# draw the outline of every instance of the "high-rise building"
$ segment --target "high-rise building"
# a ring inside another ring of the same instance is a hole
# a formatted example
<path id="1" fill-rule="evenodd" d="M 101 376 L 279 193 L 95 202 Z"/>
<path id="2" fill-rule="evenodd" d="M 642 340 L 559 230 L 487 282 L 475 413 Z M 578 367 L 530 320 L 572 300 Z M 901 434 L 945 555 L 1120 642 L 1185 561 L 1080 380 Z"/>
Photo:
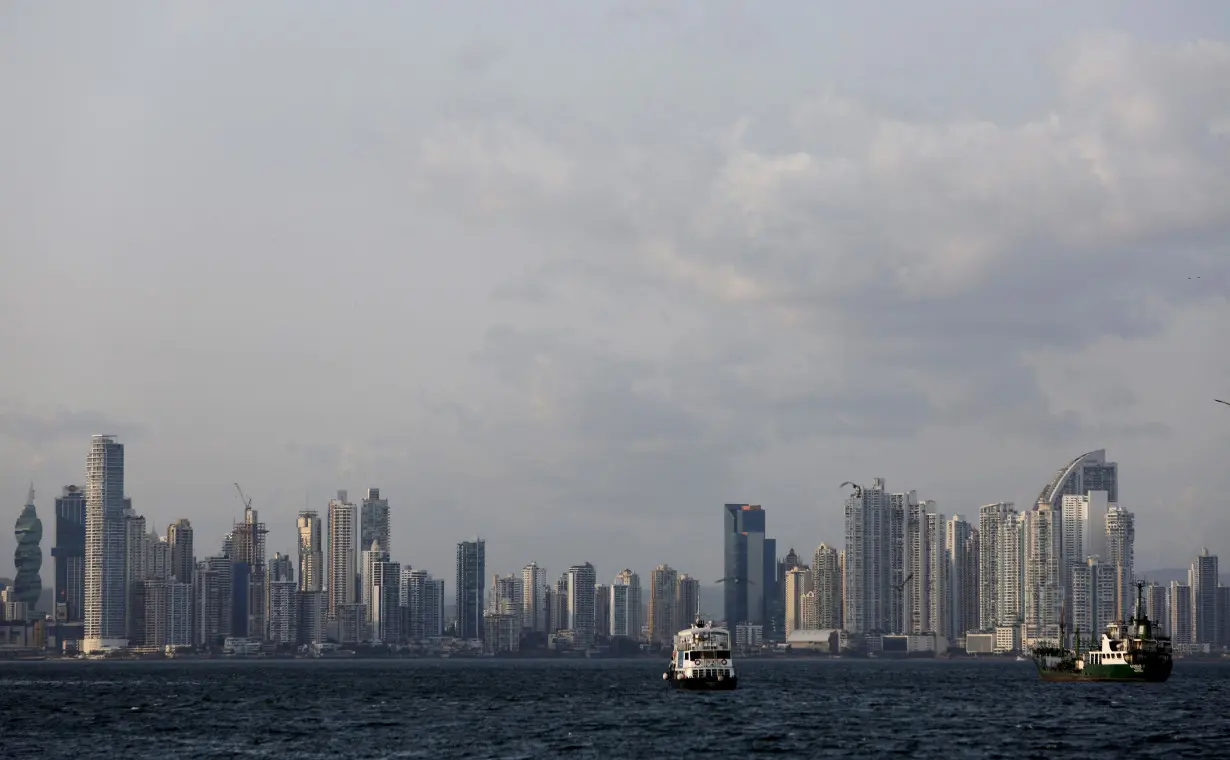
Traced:
<path id="1" fill-rule="evenodd" d="M 181 583 L 191 584 L 195 567 L 193 529 L 188 519 L 180 519 L 168 526 L 167 535 L 167 540 L 171 548 L 171 577 Z"/>
<path id="2" fill-rule="evenodd" d="M 776 624 L 775 617 L 780 612 L 784 618 L 784 610 L 778 607 L 776 541 L 767 537 L 765 511 L 758 505 L 728 503 L 724 505 L 724 612 L 728 627 L 734 632 L 740 624 L 764 627 L 765 635 L 769 635 Z"/>
<path id="3" fill-rule="evenodd" d="M 367 628 L 367 632 L 370 636 L 375 608 L 373 597 L 376 581 L 376 564 L 390 562 L 389 554 L 378 541 L 362 549 L 361 555 L 361 563 L 360 602 L 364 609 L 364 624 Z"/>
<path id="4" fill-rule="evenodd" d="M 641 590 L 639 576 L 625 567 L 615 578 L 610 588 L 611 602 L 611 627 L 609 632 L 612 637 L 622 637 L 639 640 L 641 633 Z"/>
<path id="5" fill-rule="evenodd" d="M 904 607 L 903 619 L 906 633 L 915 634 L 931 633 L 935 631 L 932 616 L 933 559 L 937 550 L 929 527 L 928 516 L 934 512 L 934 501 L 919 502 L 914 491 L 907 493 L 893 496 L 900 496 L 905 519 L 903 556 L 905 576 L 902 580 L 904 592 L 902 600 Z"/>
<path id="6" fill-rule="evenodd" d="M 1026 638 L 1054 640 L 1059 637 L 1059 625 L 1062 614 L 1063 588 L 1060 573 L 1062 564 L 1059 513 L 1047 502 L 1042 502 L 1025 515 L 1025 614 Z"/>
<path id="7" fill-rule="evenodd" d="M 1189 571 L 1189 581 L 1191 601 L 1191 613 L 1192 643 L 1199 645 L 1218 645 L 1219 621 L 1217 600 L 1218 574 L 1218 556 L 1209 554 L 1208 548 L 1204 548 L 1191 565 Z"/>
<path id="8" fill-rule="evenodd" d="M 1129 620 L 1135 613 L 1136 596 L 1135 591 L 1134 556 L 1134 514 L 1118 505 L 1111 505 L 1105 515 L 1105 562 L 1115 568 L 1118 603 L 1115 620 Z"/>
<path id="9" fill-rule="evenodd" d="M 125 549 L 124 448 L 112 435 L 94 435 L 86 466 L 86 525 L 84 631 L 83 649 L 87 652 L 127 646 L 126 621 Z"/>
<path id="10" fill-rule="evenodd" d="M 459 638 L 470 640 L 482 640 L 484 632 L 483 608 L 484 604 L 485 560 L 485 541 L 479 537 L 472 541 L 464 541 L 457 544 L 456 561 L 456 579 L 455 600 L 457 612 L 457 634 Z"/>
<path id="11" fill-rule="evenodd" d="M 678 577 L 677 571 L 665 564 L 660 564 L 651 571 L 650 580 L 648 615 L 649 640 L 663 645 L 671 643 L 677 630 L 673 628 L 675 621 L 675 593 Z"/>
<path id="12" fill-rule="evenodd" d="M 524 599 L 523 579 L 519 576 L 511 574 L 502 577 L 495 573 L 492 577 L 492 584 L 488 606 L 488 611 L 500 615 L 507 615 L 512 617 L 519 633 L 523 627 Z"/>
<path id="13" fill-rule="evenodd" d="M 815 551 L 812 566 L 816 611 L 816 627 L 820 630 L 840 629 L 842 625 L 842 581 L 841 552 L 822 543 Z"/>
<path id="14" fill-rule="evenodd" d="M 401 570 L 400 603 L 403 611 L 402 615 L 404 638 L 412 642 L 421 642 L 443 635 L 443 581 L 433 579 L 430 574 L 423 570 L 416 570 L 404 565 Z"/>
<path id="15" fill-rule="evenodd" d="M 357 513 L 355 505 L 348 502 L 346 490 L 339 490 L 337 499 L 330 500 L 328 507 L 329 535 L 328 558 L 328 615 L 330 620 L 336 620 L 342 606 L 356 603 L 357 551 Z"/>
<path id="16" fill-rule="evenodd" d="M 1172 581 L 1167 588 L 1167 603 L 1168 611 L 1166 629 L 1170 636 L 1173 645 L 1189 645 L 1195 643 L 1193 623 L 1193 595 L 1191 586 Z"/>
<path id="17" fill-rule="evenodd" d="M 404 617 L 400 607 L 400 594 L 401 563 L 387 560 L 387 551 L 384 559 L 373 563 L 371 570 L 371 580 L 372 584 L 369 606 L 369 630 L 372 641 L 394 644 L 402 639 L 402 623 Z M 379 546 L 378 542 L 374 542 L 372 547 Z"/>
<path id="18" fill-rule="evenodd" d="M 797 566 L 787 571 L 784 585 L 785 589 L 785 625 L 787 638 L 796 630 L 801 630 L 805 628 L 804 621 L 805 615 L 803 607 L 805 596 L 813 590 L 813 575 L 810 568 Z"/>
<path id="19" fill-rule="evenodd" d="M 1104 562 L 1095 555 L 1090 555 L 1084 564 L 1073 568 L 1071 609 L 1072 613 L 1071 623 L 1073 633 L 1079 632 L 1083 642 L 1097 640 L 1108 624 L 1115 621 L 1118 603 L 1117 580 L 1114 566 Z"/>
<path id="20" fill-rule="evenodd" d="M 546 571 L 535 562 L 531 562 L 522 568 L 522 625 L 524 630 L 539 633 L 547 633 L 546 584 Z"/>
<path id="21" fill-rule="evenodd" d="M 51 551 L 55 565 L 55 597 L 57 605 L 65 605 L 63 617 L 65 622 L 75 623 L 83 621 L 85 576 L 86 512 L 85 492 L 73 484 L 63 487 L 61 496 L 55 499 L 55 545 Z"/>
<path id="22" fill-rule="evenodd" d="M 148 564 L 150 552 L 150 544 L 145 518 L 137 514 L 131 506 L 131 500 L 127 500 L 124 515 L 125 537 L 125 586 L 128 598 L 125 606 L 126 616 L 126 637 L 131 645 L 141 644 L 145 624 L 144 583 L 149 577 Z"/>
<path id="23" fill-rule="evenodd" d="M 1143 601 L 1144 607 L 1143 611 L 1150 619 L 1154 626 L 1154 635 L 1170 635 L 1167 626 L 1169 614 L 1167 606 L 1167 587 L 1161 584 L 1149 583 L 1144 587 Z"/>
<path id="24" fill-rule="evenodd" d="M 1020 541 L 1014 529 L 1019 517 L 1012 502 L 1000 502 L 983 506 L 979 509 L 979 605 L 978 628 L 983 631 L 992 631 L 998 625 L 1012 625 L 1020 620 Z M 1013 572 L 1013 578 L 1006 579 L 1006 589 L 1000 590 L 1001 576 L 1006 571 Z M 1001 551 L 1001 535 L 1011 544 Z M 1009 533 L 1003 532 L 1007 526 Z"/>
<path id="25" fill-rule="evenodd" d="M 971 564 L 970 553 L 971 549 L 976 552 L 976 543 L 971 546 L 971 537 L 976 542 L 976 532 L 963 516 L 956 514 L 946 524 L 945 544 L 946 548 L 946 570 L 950 612 L 947 627 L 947 636 L 951 639 L 962 637 L 970 630 L 977 628 L 978 619 L 969 617 L 971 609 L 976 610 L 977 604 L 969 601 L 972 596 L 975 600 L 978 592 L 976 574 L 972 579 L 968 573 L 977 571 L 976 558 Z"/>
<path id="26" fill-rule="evenodd" d="M 386 552 L 392 553 L 391 545 L 389 504 L 387 498 L 381 498 L 379 488 L 369 488 L 366 496 L 361 503 L 361 541 L 360 546 L 365 549 L 377 541 Z"/>
<path id="27" fill-rule="evenodd" d="M 859 487 L 847 498 L 845 506 L 845 562 L 843 604 L 843 618 L 846 631 L 859 634 L 891 632 L 887 629 L 894 622 L 892 574 L 894 546 L 892 520 L 893 512 L 883 478 L 875 478 L 870 488 Z"/>
<path id="28" fill-rule="evenodd" d="M 587 649 L 594 644 L 596 632 L 596 613 L 595 598 L 596 576 L 593 566 L 589 562 L 570 567 L 567 573 L 568 583 L 568 603 L 569 629 L 572 633 L 574 645 L 580 648 Z"/>
<path id="29" fill-rule="evenodd" d="M 13 582 L 13 594 L 17 601 L 26 604 L 28 610 L 34 610 L 37 606 L 42 587 L 40 572 L 42 561 L 41 541 L 43 533 L 42 521 L 38 518 L 35 506 L 35 490 L 31 482 L 26 502 L 15 523 L 15 535 L 17 543 L 15 555 L 15 566 L 16 572 Z"/>
<path id="30" fill-rule="evenodd" d="M 219 646 L 224 638 L 232 635 L 232 625 L 234 621 L 234 606 L 235 576 L 233 562 L 229 557 L 216 556 L 207 558 L 198 563 L 194 576 L 193 600 L 196 608 L 192 614 L 194 629 L 194 642 L 198 645 Z"/>
<path id="31" fill-rule="evenodd" d="M 246 620 L 241 625 L 249 637 L 263 639 L 266 628 L 266 540 L 267 530 L 265 524 L 259 521 L 258 514 L 247 499 L 243 521 L 234 523 L 232 531 L 232 558 L 236 566 L 247 565 L 247 587 L 238 592 L 244 596 L 247 608 L 235 613 Z"/>
<path id="32" fill-rule="evenodd" d="M 980 626 L 981 601 L 980 596 L 982 589 L 980 578 L 981 560 L 981 539 L 979 531 L 971 527 L 965 542 L 965 548 L 958 568 L 961 590 L 959 599 L 954 598 L 954 606 L 959 605 L 961 610 L 960 622 L 963 627 L 962 634 L 978 630 Z M 954 562 L 956 568 L 959 564 Z"/>
<path id="33" fill-rule="evenodd" d="M 920 513 L 925 514 L 925 504 L 920 508 L 916 491 L 893 493 L 888 496 L 888 534 L 887 555 L 889 586 L 888 616 L 884 625 L 885 632 L 904 633 L 911 630 L 912 603 L 923 598 L 921 590 L 923 576 L 911 574 L 911 561 L 916 563 L 925 557 L 917 553 L 926 549 L 917 545 L 919 527 L 916 523 L 911 534 L 910 516 L 914 516 L 916 522 Z M 910 555 L 912 540 L 914 544 L 915 556 Z"/>
<path id="34" fill-rule="evenodd" d="M 1065 597 L 1069 602 L 1065 607 L 1065 613 L 1071 615 L 1073 611 L 1070 601 L 1072 597 L 1072 574 L 1074 569 L 1085 566 L 1088 556 L 1096 556 L 1104 563 L 1109 563 L 1107 540 L 1107 513 L 1110 506 L 1107 491 L 1093 491 L 1083 494 L 1066 494 L 1061 497 L 1061 512 L 1062 534 L 1060 542 L 1062 557 L 1060 570 Z"/>
<path id="35" fill-rule="evenodd" d="M 674 612 L 675 616 L 673 626 L 676 631 L 688 628 L 700 612 L 700 581 L 687 574 L 682 574 L 677 577 L 674 605 Z"/>
<path id="36" fill-rule="evenodd" d="M 595 640 L 604 641 L 608 639 L 611 626 L 611 602 L 610 587 L 604 584 L 597 584 L 594 591 L 595 599 Z"/>
<path id="37" fill-rule="evenodd" d="M 297 543 L 299 578 L 299 590 L 305 592 L 319 592 L 325 589 L 324 565 L 323 528 L 319 514 L 314 510 L 304 510 L 299 513 L 297 520 Z"/>

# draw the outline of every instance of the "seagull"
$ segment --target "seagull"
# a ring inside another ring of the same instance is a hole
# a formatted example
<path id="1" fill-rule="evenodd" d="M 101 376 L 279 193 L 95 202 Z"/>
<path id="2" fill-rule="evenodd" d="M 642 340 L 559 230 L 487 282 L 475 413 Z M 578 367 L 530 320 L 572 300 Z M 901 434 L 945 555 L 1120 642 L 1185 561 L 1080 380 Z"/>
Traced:
<path id="1" fill-rule="evenodd" d="M 842 483 L 838 486 L 843 488 L 847 486 L 852 486 L 854 489 L 854 495 L 857 497 L 861 496 L 863 491 L 863 487 L 855 483 L 848 481 Z"/>

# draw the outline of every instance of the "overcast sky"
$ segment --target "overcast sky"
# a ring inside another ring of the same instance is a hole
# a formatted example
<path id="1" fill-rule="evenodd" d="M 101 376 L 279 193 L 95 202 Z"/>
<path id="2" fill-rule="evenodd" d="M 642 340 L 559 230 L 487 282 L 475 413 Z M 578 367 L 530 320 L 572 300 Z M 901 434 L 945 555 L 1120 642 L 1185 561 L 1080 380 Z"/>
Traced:
<path id="1" fill-rule="evenodd" d="M 293 516 L 306 505 L 323 510 L 335 490 L 380 487 L 393 506 L 394 558 L 452 581 L 455 542 L 485 536 L 489 574 L 537 560 L 553 574 L 590 560 L 604 581 L 626 565 L 644 574 L 661 561 L 708 581 L 720 577 L 722 503 L 763 503 L 782 552 L 843 542 L 841 481 L 880 478 L 975 520 L 979 505 L 1007 499 L 1026 509 L 1067 459 L 1099 447 L 1121 466 L 1121 502 L 1137 514 L 1137 567 L 1185 566 L 1202 546 L 1230 556 L 1230 409 L 1211 400 L 1230 397 L 1230 19 L 1223 2 L 650 2 L 28 2 L 0 8 L 0 488 L 0 576 L 12 575 L 13 525 L 33 478 L 45 530 L 43 584 L 52 585 L 53 502 L 62 484 L 82 482 L 90 433 L 116 433 L 127 446 L 127 492 L 158 529 L 187 516 L 204 557 L 242 510 L 232 482 L 239 480 L 270 527 L 269 551 L 293 551 Z"/>

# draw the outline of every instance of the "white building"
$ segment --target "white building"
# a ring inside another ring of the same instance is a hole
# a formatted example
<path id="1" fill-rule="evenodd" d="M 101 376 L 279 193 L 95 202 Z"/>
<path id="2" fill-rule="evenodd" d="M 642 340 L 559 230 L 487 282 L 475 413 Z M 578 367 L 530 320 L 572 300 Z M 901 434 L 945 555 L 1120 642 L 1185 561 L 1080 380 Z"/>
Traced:
<path id="1" fill-rule="evenodd" d="M 127 597 L 125 551 L 124 447 L 110 435 L 94 435 L 86 465 L 86 525 L 84 630 L 82 647 L 85 652 L 127 647 Z"/>
<path id="2" fill-rule="evenodd" d="M 845 560 L 843 614 L 846 629 L 853 634 L 887 630 L 897 616 L 894 612 L 893 576 L 894 554 L 892 509 L 883 478 L 875 478 L 871 487 L 861 488 L 847 498 L 845 506 Z"/>

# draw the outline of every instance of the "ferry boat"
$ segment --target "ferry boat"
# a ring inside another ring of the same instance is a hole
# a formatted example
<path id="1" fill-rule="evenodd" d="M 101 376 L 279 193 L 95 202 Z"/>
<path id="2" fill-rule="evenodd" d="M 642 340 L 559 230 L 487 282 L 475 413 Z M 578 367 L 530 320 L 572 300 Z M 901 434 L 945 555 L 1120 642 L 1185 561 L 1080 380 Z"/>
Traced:
<path id="1" fill-rule="evenodd" d="M 1042 679 L 1048 681 L 1130 681 L 1165 682 L 1170 675 L 1173 665 L 1172 645 L 1169 637 L 1153 635 L 1153 622 L 1143 612 L 1143 582 L 1138 582 L 1137 614 L 1128 623 L 1114 622 L 1108 625 L 1100 640 L 1100 648 L 1081 652 L 1080 631 L 1076 631 L 1074 648 L 1067 648 L 1062 628 L 1060 645 L 1034 647 L 1032 655 Z"/>
<path id="2" fill-rule="evenodd" d="M 737 677 L 732 658 L 730 632 L 723 628 L 715 628 L 712 621 L 704 621 L 699 615 L 690 628 L 679 631 L 674 637 L 671 658 L 663 677 L 672 687 L 691 690 L 734 690 L 737 686 Z"/>

